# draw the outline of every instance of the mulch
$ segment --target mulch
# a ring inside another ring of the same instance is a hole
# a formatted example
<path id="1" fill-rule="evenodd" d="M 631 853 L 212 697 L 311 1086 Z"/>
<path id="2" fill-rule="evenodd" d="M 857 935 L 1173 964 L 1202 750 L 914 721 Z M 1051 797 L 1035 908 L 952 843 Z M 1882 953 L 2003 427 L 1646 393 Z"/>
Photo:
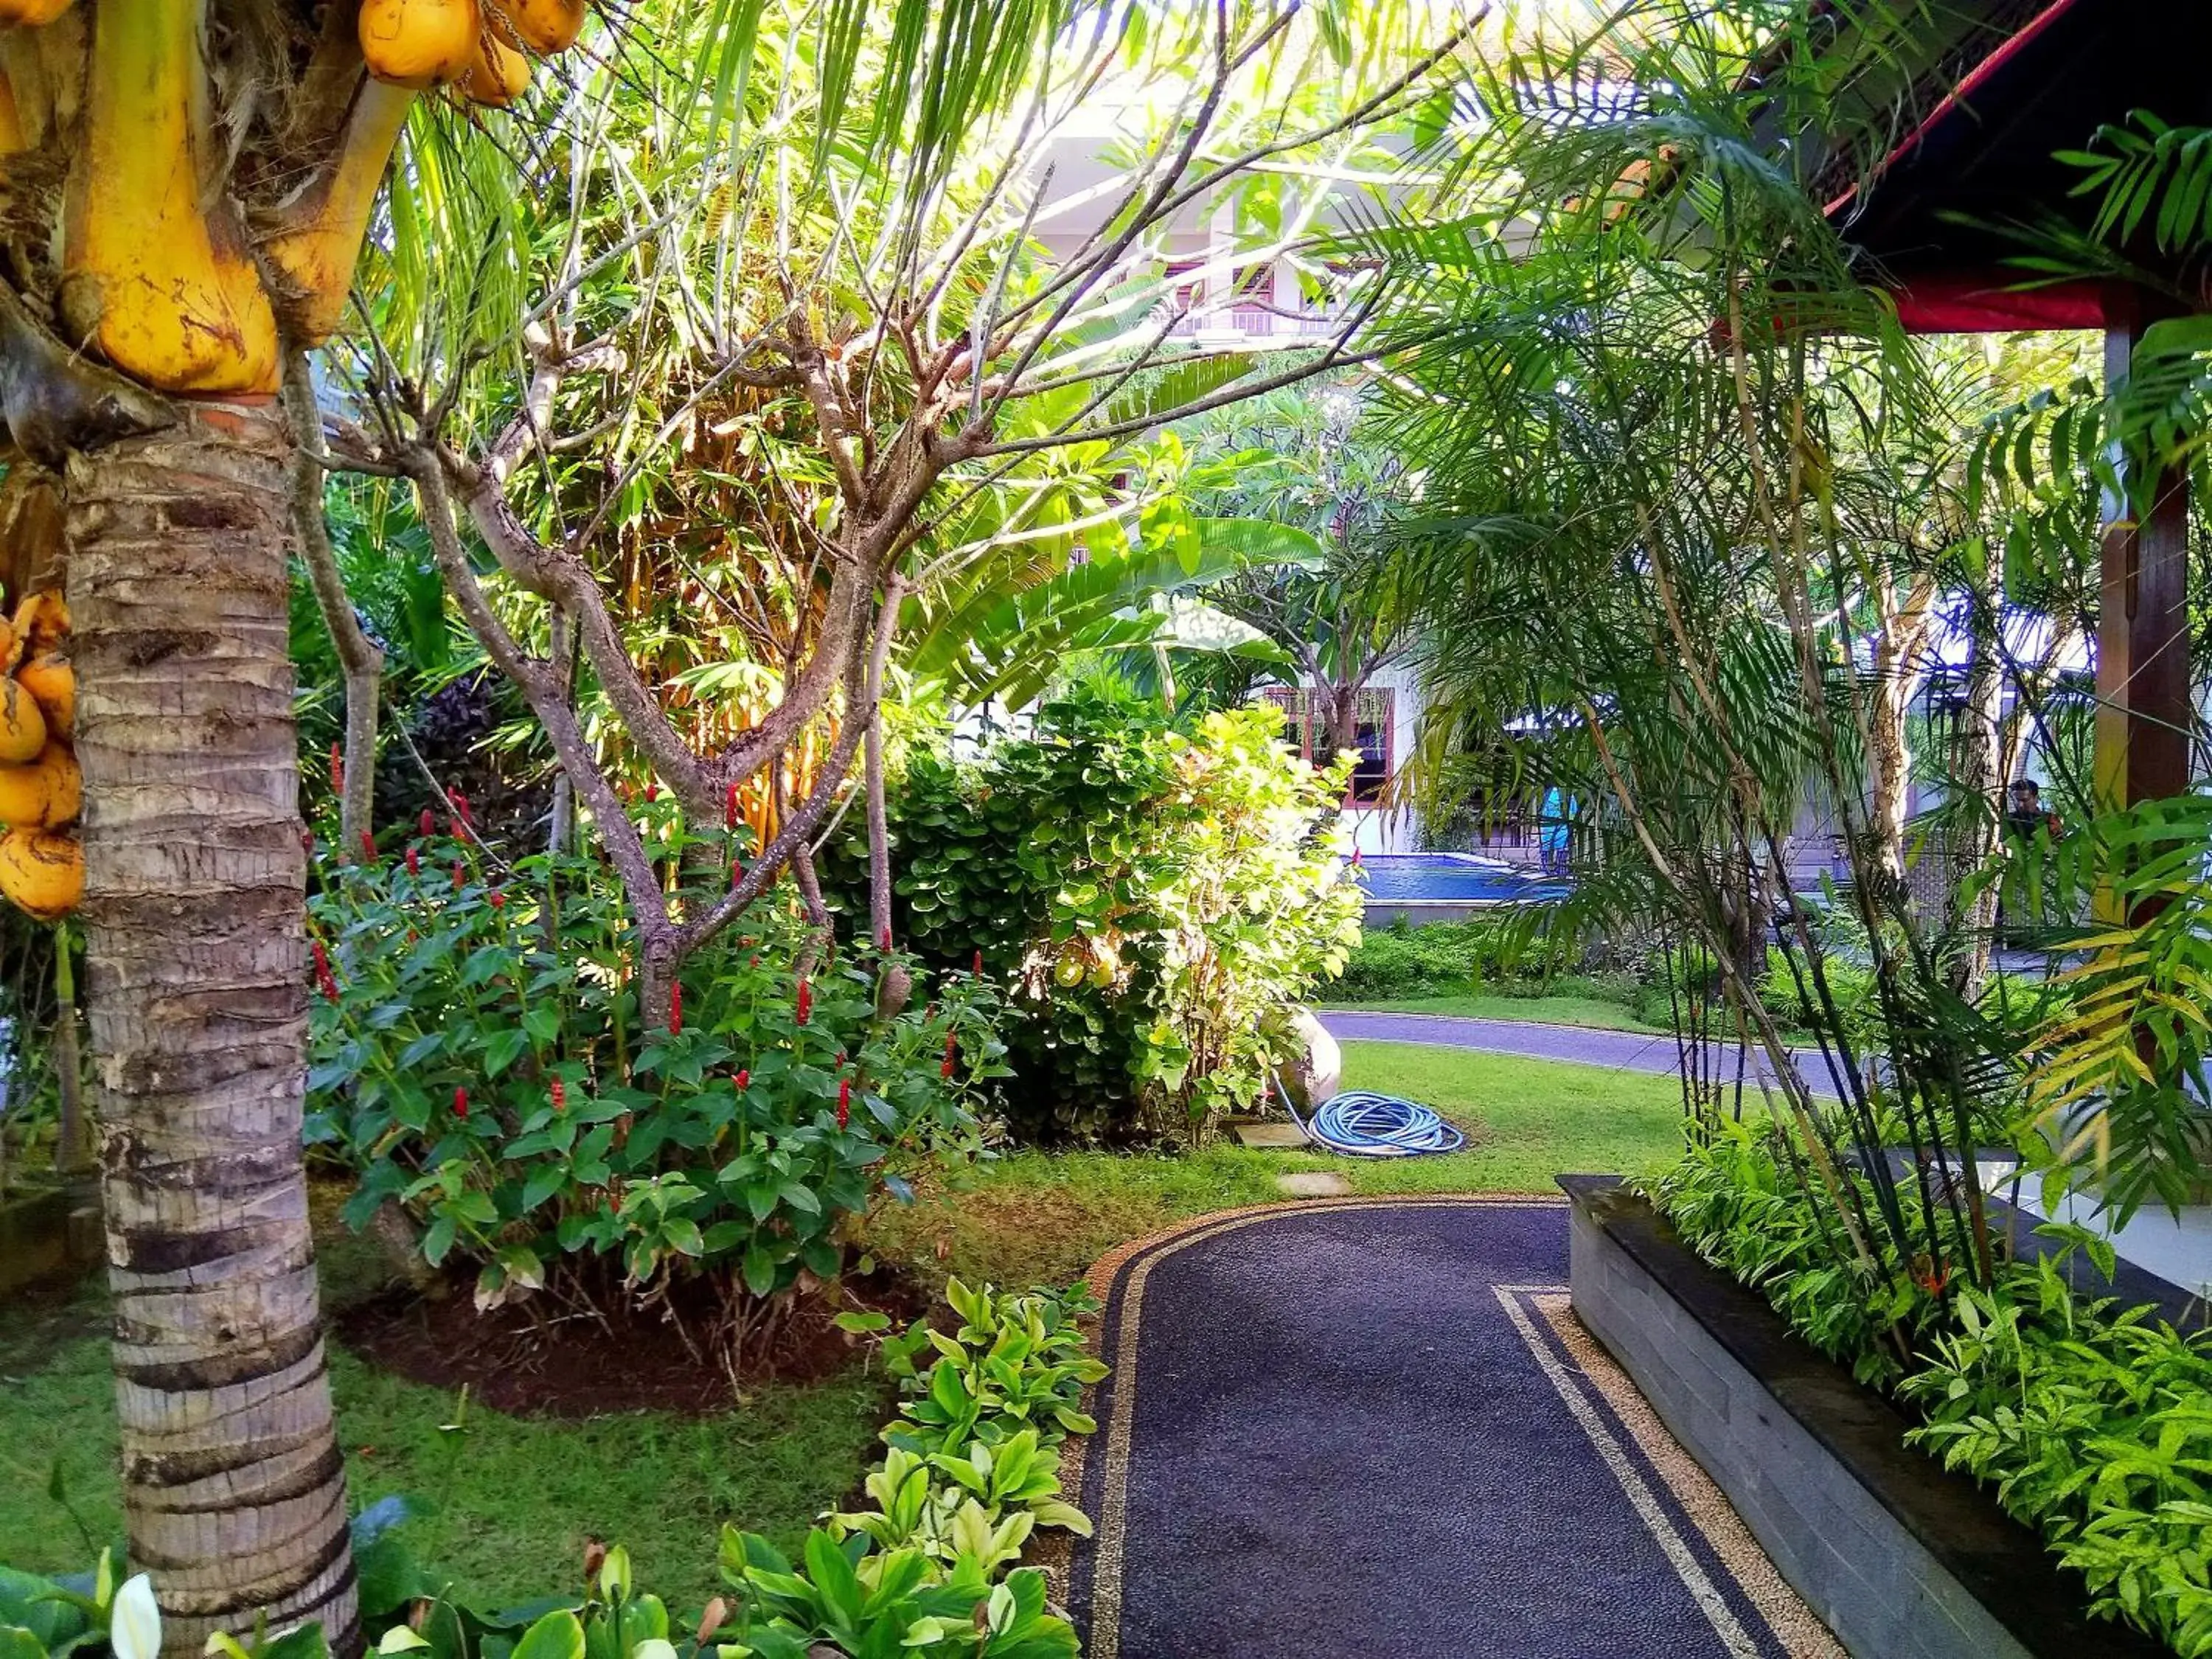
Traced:
<path id="1" fill-rule="evenodd" d="M 638 1307 L 611 1284 L 585 1305 L 564 1305 L 546 1292 L 480 1314 L 465 1283 L 441 1279 L 425 1291 L 397 1285 L 336 1315 L 335 1334 L 346 1347 L 369 1364 L 409 1380 L 453 1392 L 466 1387 L 472 1400 L 509 1415 L 576 1419 L 648 1410 L 703 1416 L 727 1411 L 742 1386 L 769 1381 L 802 1383 L 829 1378 L 856 1363 L 873 1339 L 842 1331 L 834 1322 L 837 1312 L 861 1309 L 886 1312 L 900 1325 L 920 1315 L 926 1304 L 909 1285 L 892 1274 L 847 1275 L 837 1302 L 821 1293 L 798 1299 L 763 1351 L 748 1355 L 734 1376 L 711 1346 L 712 1303 L 701 1285 L 671 1309 Z"/>

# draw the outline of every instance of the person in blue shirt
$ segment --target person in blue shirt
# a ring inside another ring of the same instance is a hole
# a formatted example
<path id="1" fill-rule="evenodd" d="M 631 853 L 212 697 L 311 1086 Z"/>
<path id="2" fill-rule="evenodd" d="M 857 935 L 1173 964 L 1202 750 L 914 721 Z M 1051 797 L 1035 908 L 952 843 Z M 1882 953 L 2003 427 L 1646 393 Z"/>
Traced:
<path id="1" fill-rule="evenodd" d="M 1540 811 L 1539 845 L 1542 866 L 1548 874 L 1565 875 L 1568 870 L 1569 824 L 1572 811 L 1571 803 L 1565 799 L 1559 788 L 1554 785 L 1546 792 Z"/>

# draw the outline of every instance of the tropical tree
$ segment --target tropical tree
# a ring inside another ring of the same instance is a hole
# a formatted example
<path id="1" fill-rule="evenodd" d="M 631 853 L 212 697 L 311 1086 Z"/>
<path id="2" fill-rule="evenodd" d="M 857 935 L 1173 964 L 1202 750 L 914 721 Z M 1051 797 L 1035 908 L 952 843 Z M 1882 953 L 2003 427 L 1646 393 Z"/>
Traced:
<path id="1" fill-rule="evenodd" d="M 334 325 L 393 141 L 425 88 L 446 81 L 504 103 L 529 72 L 518 39 L 550 52 L 582 18 L 543 4 L 482 16 L 476 7 L 232 6 L 200 0 L 67 0 L 13 9 L 1 45 L 6 192 L 16 225 L 0 288 L 0 404 L 10 440 L 10 489 L 51 488 L 63 504 L 84 797 L 82 897 L 127 1517 L 133 1555 L 155 1567 L 173 1649 L 196 1651 L 213 1630 L 319 1619 L 343 1650 L 356 1640 L 341 1466 L 332 1432 L 299 1142 L 305 1007 L 301 848 L 286 635 L 292 443 L 276 399 L 286 342 L 311 346 Z"/>
<path id="2" fill-rule="evenodd" d="M 1388 530 L 1414 494 L 1400 458 L 1359 430 L 1368 392 L 1360 380 L 1340 379 L 1326 386 L 1292 388 L 1223 411 L 1185 429 L 1194 460 L 1184 482 L 1195 509 L 1263 522 L 1307 539 L 1311 552 L 1304 560 L 1261 563 L 1218 592 L 1213 602 L 1276 643 L 1311 701 L 1312 745 L 1317 757 L 1356 747 L 1360 701 L 1378 674 L 1413 661 L 1419 636 L 1409 614 L 1393 598 Z"/>
<path id="3" fill-rule="evenodd" d="M 864 744 L 869 820 L 882 823 L 882 696 L 896 632 L 971 604 L 981 590 L 1063 572 L 1085 534 L 1126 538 L 1147 498 L 1113 485 L 1132 441 L 1163 425 L 1356 361 L 1355 335 L 1381 296 L 1371 270 L 1342 271 L 1334 326 L 1264 363 L 1183 338 L 1191 304 L 1168 267 L 1168 240 L 1192 210 L 1244 225 L 1211 256 L 1224 283 L 1319 240 L 1312 216 L 1242 211 L 1245 196 L 1332 166 L 1431 101 L 1463 28 L 1425 40 L 1413 8 L 1354 41 L 1336 21 L 1256 5 L 1144 23 L 1115 7 L 1017 8 L 994 24 L 1006 38 L 979 58 L 963 29 L 909 36 L 869 27 L 835 75 L 807 70 L 793 23 L 770 11 L 747 52 L 782 62 L 772 85 L 690 42 L 711 24 L 676 19 L 581 82 L 522 193 L 472 185 L 465 159 L 417 155 L 406 218 L 427 229 L 392 245 L 395 278 L 351 365 L 368 418 L 340 435 L 341 459 L 409 479 L 451 592 L 489 658 L 526 697 L 630 894 L 647 1006 L 679 961 L 806 857 Z M 764 668 L 771 695 L 738 700 L 731 666 L 760 645 L 735 619 L 684 676 L 684 718 L 634 656 L 607 595 L 617 571 L 635 576 L 640 535 L 679 562 L 702 537 L 718 561 L 771 554 L 784 625 Z M 605 713 L 602 731 L 700 826 L 729 821 L 742 792 L 767 786 L 775 823 L 726 892 L 672 902 L 578 709 L 581 690 Z M 1133 134 L 1125 175 L 1088 232 L 1054 246 L 1037 227 L 1068 212 L 1040 157 L 1076 112 L 1112 95 L 1127 101 Z M 888 948 L 889 873 L 879 860 L 872 939 Z M 804 782 L 781 763 L 813 733 Z M 670 57 L 714 63 L 714 74 L 669 70 Z M 484 581 L 471 554 L 480 542 L 501 580 Z M 422 296 L 451 291 L 480 302 L 434 306 Z"/>

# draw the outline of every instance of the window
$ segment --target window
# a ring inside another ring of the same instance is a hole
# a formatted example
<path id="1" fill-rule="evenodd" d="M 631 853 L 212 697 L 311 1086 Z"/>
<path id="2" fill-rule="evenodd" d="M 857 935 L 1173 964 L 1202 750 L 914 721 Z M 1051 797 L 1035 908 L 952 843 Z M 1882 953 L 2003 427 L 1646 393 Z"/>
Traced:
<path id="1" fill-rule="evenodd" d="M 1371 808 L 1382 805 L 1394 771 L 1394 693 L 1387 690 L 1366 690 L 1359 694 L 1352 741 L 1342 745 L 1355 750 L 1357 757 L 1345 801 L 1348 807 Z M 1269 688 L 1261 695 L 1285 714 L 1286 724 L 1282 740 L 1299 756 L 1318 765 L 1332 757 L 1316 752 L 1316 694 L 1305 688 Z"/>
<path id="2" fill-rule="evenodd" d="M 1389 789 L 1393 770 L 1393 694 L 1388 690 L 1368 690 L 1359 695 L 1351 747 L 1357 754 L 1349 787 L 1348 804 L 1358 808 L 1380 806 Z"/>
<path id="3" fill-rule="evenodd" d="M 1283 741 L 1303 758 L 1312 760 L 1312 723 L 1310 695 L 1302 688 L 1273 688 L 1264 693 L 1265 698 L 1285 714 L 1285 722 Z"/>

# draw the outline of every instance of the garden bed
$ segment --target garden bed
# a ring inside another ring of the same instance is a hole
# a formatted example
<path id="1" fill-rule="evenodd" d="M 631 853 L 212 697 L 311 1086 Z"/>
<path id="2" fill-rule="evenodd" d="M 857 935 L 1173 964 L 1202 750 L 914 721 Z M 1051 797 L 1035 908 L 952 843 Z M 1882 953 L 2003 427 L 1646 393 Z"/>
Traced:
<path id="1" fill-rule="evenodd" d="M 1664 1219 L 1613 1177 L 1565 1176 L 1560 1182 L 1573 1201 L 1571 1280 L 1575 1313 L 1627 1370 L 1669 1430 L 1713 1477 L 1783 1574 L 1857 1659 L 2149 1659 L 2169 1650 L 2146 1635 L 2087 1616 L 2081 1578 L 2056 1565 L 2034 1533 L 2004 1514 L 1990 1494 L 1904 1443 L 1910 1420 L 1894 1406 L 1796 1338 L 1765 1300 L 1685 1249 Z"/>
<path id="2" fill-rule="evenodd" d="M 96 1188 L 88 1182 L 19 1193 L 0 1201 L 0 1297 L 11 1296 L 23 1290 L 67 1285 L 88 1272 L 102 1257 L 102 1230 Z"/>
<path id="3" fill-rule="evenodd" d="M 345 1345 L 371 1364 L 409 1381 L 468 1394 L 491 1409 L 518 1417 L 587 1418 L 639 1410 L 708 1416 L 729 1410 L 738 1384 L 769 1381 L 803 1385 L 836 1376 L 858 1364 L 866 1342 L 834 1323 L 839 1308 L 820 1295 L 801 1299 L 770 1339 L 732 1375 L 709 1342 L 716 1311 L 696 1280 L 678 1310 L 636 1308 L 618 1294 L 601 1297 L 594 1305 L 560 1305 L 545 1295 L 480 1313 L 464 1284 L 441 1280 L 428 1293 L 398 1286 L 343 1313 L 337 1322 Z M 852 1306 L 884 1313 L 901 1322 L 926 1312 L 929 1299 L 890 1273 L 845 1279 Z"/>

